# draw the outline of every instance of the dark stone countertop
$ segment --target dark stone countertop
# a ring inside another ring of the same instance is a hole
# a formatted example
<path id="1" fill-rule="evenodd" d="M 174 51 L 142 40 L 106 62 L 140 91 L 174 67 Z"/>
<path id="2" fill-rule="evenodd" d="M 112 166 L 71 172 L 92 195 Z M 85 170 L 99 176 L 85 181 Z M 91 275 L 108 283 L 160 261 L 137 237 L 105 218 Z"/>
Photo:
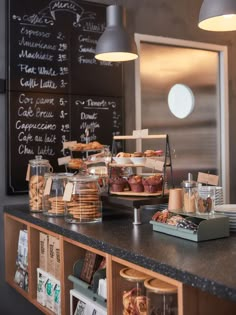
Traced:
<path id="1" fill-rule="evenodd" d="M 4 211 L 17 217 L 87 245 L 105 252 L 159 273 L 222 298 L 236 301 L 236 234 L 231 234 L 229 238 L 208 241 L 197 243 L 153 231 L 151 223 L 149 225 L 150 214 L 142 220 L 144 224 L 136 226 L 132 224 L 133 220 L 133 214 L 122 212 L 122 210 L 111 211 L 105 210 L 103 222 L 92 224 L 69 224 L 65 222 L 63 218 L 48 218 L 41 214 L 29 214 L 28 205 L 10 205 L 4 207 Z"/>

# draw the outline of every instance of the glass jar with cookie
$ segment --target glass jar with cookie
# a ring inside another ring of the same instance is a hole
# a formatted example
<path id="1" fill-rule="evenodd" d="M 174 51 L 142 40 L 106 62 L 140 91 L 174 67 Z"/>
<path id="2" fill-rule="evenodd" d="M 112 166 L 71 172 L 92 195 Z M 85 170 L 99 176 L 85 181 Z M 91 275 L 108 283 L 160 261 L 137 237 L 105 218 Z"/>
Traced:
<path id="1" fill-rule="evenodd" d="M 65 214 L 65 201 L 63 200 L 63 196 L 68 177 L 70 177 L 74 175 L 71 173 L 46 173 L 44 176 L 44 181 L 43 202 L 43 214 L 49 216 L 64 216 Z"/>
<path id="2" fill-rule="evenodd" d="M 44 177 L 45 173 L 49 173 L 52 169 L 52 168 L 48 160 L 42 158 L 42 156 L 36 156 L 35 159 L 29 161 L 29 201 L 30 211 L 33 212 L 42 212 L 43 210 L 42 199 L 43 199 L 44 179 Z"/>
<path id="3" fill-rule="evenodd" d="M 68 179 L 64 194 L 63 199 L 66 203 L 65 221 L 69 223 L 81 223 L 98 222 L 102 221 L 102 206 L 100 196 L 100 189 L 97 176 L 89 175 L 76 175 Z"/>

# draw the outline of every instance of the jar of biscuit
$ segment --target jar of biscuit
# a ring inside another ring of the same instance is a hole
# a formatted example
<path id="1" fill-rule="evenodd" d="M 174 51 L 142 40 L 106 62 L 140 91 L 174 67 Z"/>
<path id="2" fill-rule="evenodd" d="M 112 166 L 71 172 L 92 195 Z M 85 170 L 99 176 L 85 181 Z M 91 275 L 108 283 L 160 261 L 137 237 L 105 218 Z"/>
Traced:
<path id="1" fill-rule="evenodd" d="M 42 156 L 36 156 L 34 160 L 30 160 L 29 163 L 29 201 L 30 211 L 35 212 L 42 212 L 43 210 L 42 201 L 43 197 L 44 181 L 44 177 L 45 173 L 49 173 L 52 169 L 52 168 L 48 160 L 42 158 Z"/>
<path id="2" fill-rule="evenodd" d="M 150 278 L 145 280 L 144 285 L 146 289 L 146 295 L 148 299 L 149 303 L 149 310 L 148 315 L 176 315 L 178 314 L 177 291 L 177 287 L 171 284 L 165 282 L 159 279 L 154 278 Z"/>
<path id="3" fill-rule="evenodd" d="M 188 180 L 186 180 L 182 182 L 183 196 L 183 211 L 187 213 L 195 213 L 196 211 L 196 207 L 197 189 L 197 182 L 192 179 L 192 174 L 190 173 L 188 173 Z"/>
<path id="4" fill-rule="evenodd" d="M 102 206 L 100 196 L 100 188 L 98 182 L 98 177 L 89 175 L 75 175 L 68 179 L 64 194 L 63 199 L 66 203 L 65 221 L 69 223 L 81 223 L 98 222 L 102 221 Z"/>
<path id="5" fill-rule="evenodd" d="M 126 280 L 124 284 L 125 289 L 122 294 L 123 310 L 123 315 L 130 314 L 145 315 L 149 315 L 149 302 L 146 296 L 146 291 L 144 286 L 144 282 L 148 277 L 147 275 L 134 269 L 130 268 L 124 268 L 120 270 L 120 276 Z"/>
<path id="6" fill-rule="evenodd" d="M 72 177 L 74 175 L 71 173 L 46 173 L 44 176 L 44 181 L 43 202 L 43 211 L 44 215 L 51 216 L 64 216 L 65 214 L 65 201 L 63 200 L 63 196 L 68 177 Z"/>

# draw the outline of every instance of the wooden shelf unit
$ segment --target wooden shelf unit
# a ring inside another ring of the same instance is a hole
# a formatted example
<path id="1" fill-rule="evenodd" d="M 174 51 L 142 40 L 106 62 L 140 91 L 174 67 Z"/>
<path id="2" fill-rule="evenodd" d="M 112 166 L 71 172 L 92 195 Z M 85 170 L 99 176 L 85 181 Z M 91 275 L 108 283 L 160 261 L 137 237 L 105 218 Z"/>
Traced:
<path id="1" fill-rule="evenodd" d="M 58 237 L 60 241 L 61 263 L 60 277 L 61 287 L 61 315 L 70 315 L 70 291 L 73 287 L 72 282 L 67 277 L 73 273 L 73 265 L 79 259 L 84 257 L 86 251 L 88 250 L 107 258 L 106 259 L 107 295 L 107 315 L 122 314 L 122 294 L 126 287 L 126 282 L 119 274 L 120 270 L 126 267 L 133 268 L 145 274 L 149 277 L 154 277 L 176 286 L 178 297 L 178 315 L 186 315 L 190 314 L 195 315 L 211 314 L 220 315 L 219 310 L 227 309 L 228 313 L 233 315 L 235 310 L 235 303 L 212 296 L 202 292 L 198 289 L 187 286 L 178 281 L 119 258 L 106 253 L 48 230 L 36 225 L 6 213 L 4 214 L 5 234 L 5 248 L 6 282 L 32 303 L 45 314 L 51 315 L 55 314 L 37 302 L 37 267 L 39 267 L 39 232 Z M 16 260 L 19 231 L 26 228 L 28 232 L 28 262 L 29 284 L 29 291 L 26 292 L 14 283 L 14 278 L 16 267 Z M 201 306 L 201 310 L 198 312 L 198 302 Z"/>

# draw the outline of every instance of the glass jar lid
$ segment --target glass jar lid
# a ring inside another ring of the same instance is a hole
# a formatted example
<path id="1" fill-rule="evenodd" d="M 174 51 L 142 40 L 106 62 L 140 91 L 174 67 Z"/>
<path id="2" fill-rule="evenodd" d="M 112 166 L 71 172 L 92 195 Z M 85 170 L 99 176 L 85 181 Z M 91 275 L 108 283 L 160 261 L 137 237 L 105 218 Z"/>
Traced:
<path id="1" fill-rule="evenodd" d="M 72 173 L 68 173 L 64 172 L 66 173 L 47 173 L 46 172 L 45 177 L 47 176 L 52 178 L 52 180 L 65 179 L 69 177 L 71 177 L 75 175 Z"/>
<path id="2" fill-rule="evenodd" d="M 197 187 L 197 182 L 192 179 L 192 174 L 190 173 L 188 173 L 188 180 L 183 181 L 182 183 L 182 187 L 185 188 L 190 188 Z"/>
<path id="3" fill-rule="evenodd" d="M 124 278 L 129 281 L 137 282 L 141 282 L 145 280 L 148 276 L 145 274 L 134 269 L 128 268 L 122 268 L 124 269 L 120 270 L 120 276 Z"/>
<path id="4" fill-rule="evenodd" d="M 98 180 L 98 176 L 92 175 L 77 175 L 70 177 L 69 180 L 71 182 L 85 183 L 90 182 L 94 182 Z"/>
<path id="5" fill-rule="evenodd" d="M 161 294 L 170 294 L 177 293 L 177 287 L 175 287 L 175 286 L 158 279 L 154 278 L 150 278 L 145 280 L 144 285 L 146 288 L 156 293 Z"/>
<path id="6" fill-rule="evenodd" d="M 29 161 L 30 164 L 34 166 L 39 165 L 44 165 L 49 164 L 49 160 L 45 159 L 43 159 L 41 155 L 37 155 L 36 154 L 35 159 Z"/>

